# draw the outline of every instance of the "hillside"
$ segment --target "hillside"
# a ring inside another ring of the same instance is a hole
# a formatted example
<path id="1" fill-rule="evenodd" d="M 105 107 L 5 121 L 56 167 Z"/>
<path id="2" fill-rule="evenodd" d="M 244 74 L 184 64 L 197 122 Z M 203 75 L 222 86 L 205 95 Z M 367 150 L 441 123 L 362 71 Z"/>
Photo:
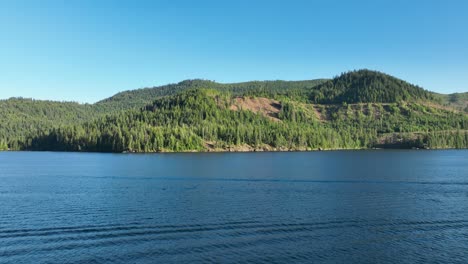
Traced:
<path id="1" fill-rule="evenodd" d="M 180 83 L 122 92 L 94 104 L 81 104 L 70 102 L 59 102 L 18 98 L 12 98 L 5 100 L 0 100 L 0 149 L 20 149 L 27 137 L 45 133 L 50 130 L 74 124 L 78 124 L 111 114 L 131 109 L 139 109 L 151 103 L 157 98 L 172 95 L 185 90 L 199 88 L 207 88 L 239 94 L 266 95 L 272 96 L 280 93 L 292 97 L 323 82 L 325 80 L 293 81 L 257 81 L 241 83 L 224 84 L 203 80 L 187 80 Z"/>
<path id="2" fill-rule="evenodd" d="M 277 94 L 283 94 L 291 96 L 302 93 L 326 81 L 325 79 L 301 81 L 258 81 L 224 84 L 206 80 L 194 79 L 196 80 L 186 80 L 178 83 L 155 87 L 122 92 L 96 103 L 96 105 L 113 109 L 124 109 L 141 107 L 151 103 L 155 98 L 172 95 L 182 91 L 199 88 L 210 89 L 229 92 L 235 95 L 247 94 L 273 96 Z"/>
<path id="3" fill-rule="evenodd" d="M 386 104 L 382 103 L 331 105 L 319 105 L 286 100 L 278 101 L 272 99 L 233 96 L 228 93 L 210 89 L 191 89 L 171 96 L 158 99 L 143 109 L 130 111 L 86 123 L 82 126 L 73 126 L 65 129 L 53 130 L 49 134 L 33 138 L 27 149 L 40 150 L 124 152 L 199 151 L 239 151 L 337 149 L 356 149 L 377 147 L 462 148 L 468 147 L 468 115 L 431 107 L 416 103 L 398 103 Z M 247 101 L 251 108 L 245 107 Z"/>
<path id="4" fill-rule="evenodd" d="M 42 101 L 18 98 L 0 100 L 0 149 L 14 149 L 96 151 L 116 152 L 239 150 L 274 150 L 334 148 L 405 147 L 465 147 L 466 114 L 467 94 L 442 95 L 430 92 L 383 73 L 366 70 L 347 72 L 331 80 L 293 81 L 259 81 L 229 84 L 224 84 L 203 80 L 189 80 L 174 84 L 123 92 L 91 105 L 65 102 Z"/>
<path id="5" fill-rule="evenodd" d="M 435 94 L 435 97 L 439 100 L 442 105 L 459 110 L 459 111 L 463 111 L 468 113 L 468 92 L 463 93 L 443 94 Z"/>
<path id="6" fill-rule="evenodd" d="M 40 133 L 45 133 L 53 127 L 64 126 L 83 122 L 91 119 L 99 114 L 92 105 L 69 102 L 59 102 L 18 98 L 11 98 L 7 100 L 0 100 L 0 149 L 6 148 L 7 143 L 11 149 L 18 149 L 20 144 L 25 140 L 26 136 L 34 135 Z"/>

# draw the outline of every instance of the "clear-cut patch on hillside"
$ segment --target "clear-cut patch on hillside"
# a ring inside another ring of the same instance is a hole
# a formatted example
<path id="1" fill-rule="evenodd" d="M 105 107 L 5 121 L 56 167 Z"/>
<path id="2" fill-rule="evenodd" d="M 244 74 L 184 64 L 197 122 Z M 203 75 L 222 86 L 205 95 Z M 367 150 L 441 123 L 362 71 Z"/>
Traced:
<path id="1" fill-rule="evenodd" d="M 259 113 L 264 116 L 274 121 L 280 121 L 278 115 L 281 110 L 281 104 L 279 101 L 272 99 L 259 97 L 255 98 L 247 97 L 235 97 L 232 104 L 229 109 L 235 111 L 246 110 L 251 111 L 255 113 Z"/>

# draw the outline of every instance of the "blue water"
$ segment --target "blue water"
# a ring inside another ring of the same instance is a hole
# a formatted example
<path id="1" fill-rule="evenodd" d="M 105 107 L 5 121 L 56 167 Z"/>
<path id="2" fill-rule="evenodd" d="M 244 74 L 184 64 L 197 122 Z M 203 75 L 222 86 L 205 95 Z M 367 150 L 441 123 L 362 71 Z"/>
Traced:
<path id="1" fill-rule="evenodd" d="M 348 151 L 293 153 L 120 154 L 62 153 L 34 152 L 0 152 L 0 263 L 290 263 L 468 263 L 468 151 L 388 151 Z"/>

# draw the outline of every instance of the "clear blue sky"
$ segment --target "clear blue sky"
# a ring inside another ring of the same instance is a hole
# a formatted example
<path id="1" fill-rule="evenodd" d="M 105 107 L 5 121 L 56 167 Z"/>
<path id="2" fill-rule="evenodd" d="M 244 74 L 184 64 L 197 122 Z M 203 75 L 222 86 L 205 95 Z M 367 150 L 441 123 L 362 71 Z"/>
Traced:
<path id="1" fill-rule="evenodd" d="M 279 79 L 290 80 L 329 78 L 348 70 L 366 68 L 383 71 L 422 86 L 427 89 L 444 93 L 468 91 L 468 1 L 411 0 L 336 1 L 330 0 L 310 1 L 256 1 L 252 0 L 220 1 L 46 1 L 30 1 L 13 0 L 0 2 L 0 98 L 19 96 L 41 99 L 68 100 L 83 102 L 94 102 L 120 91 L 177 82 L 190 78 L 200 78 L 224 82 Z"/>

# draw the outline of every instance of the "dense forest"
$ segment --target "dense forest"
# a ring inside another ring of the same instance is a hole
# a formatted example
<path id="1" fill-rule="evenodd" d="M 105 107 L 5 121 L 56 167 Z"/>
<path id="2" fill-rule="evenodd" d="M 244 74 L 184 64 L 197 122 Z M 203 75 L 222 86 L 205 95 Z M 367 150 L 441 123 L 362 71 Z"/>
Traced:
<path id="1" fill-rule="evenodd" d="M 319 149 L 405 148 L 468 148 L 468 114 L 459 107 L 464 105 L 463 93 L 454 99 L 449 96 L 435 94 L 386 74 L 365 70 L 345 73 L 331 80 L 320 80 L 291 82 L 279 81 L 224 84 L 201 80 L 191 80 L 171 85 L 143 89 L 121 93 L 92 105 L 86 105 L 26 99 L 12 99 L 0 101 L 0 149 L 76 151 L 123 152 L 212 151 L 314 150 Z M 450 104 L 450 100 L 457 101 L 456 106 Z"/>
<path id="2" fill-rule="evenodd" d="M 408 83 L 404 81 L 385 74 L 367 70 L 360 70 L 347 73 L 319 85 L 311 92 L 311 100 L 316 103 L 362 103 L 373 102 L 390 103 L 404 101 L 427 100 L 433 100 L 435 99 L 430 92 L 426 91 L 419 87 Z"/>

